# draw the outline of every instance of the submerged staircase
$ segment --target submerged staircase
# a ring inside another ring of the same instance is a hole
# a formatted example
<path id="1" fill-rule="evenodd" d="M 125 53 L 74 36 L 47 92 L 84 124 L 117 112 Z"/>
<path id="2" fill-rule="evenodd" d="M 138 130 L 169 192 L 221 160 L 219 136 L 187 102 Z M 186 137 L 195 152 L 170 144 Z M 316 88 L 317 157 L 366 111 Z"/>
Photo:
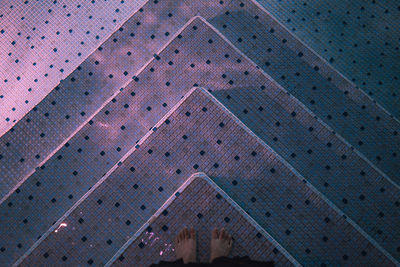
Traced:
<path id="1" fill-rule="evenodd" d="M 148 1 L 118 30 L 42 101 L 0 139 L 1 196 L 0 211 L 0 264 L 5 265 L 37 266 L 56 265 L 125 265 L 146 266 L 160 260 L 174 260 L 172 240 L 183 226 L 194 226 L 199 238 L 199 259 L 206 260 L 211 228 L 224 227 L 235 237 L 233 255 L 247 255 L 256 260 L 274 260 L 278 265 L 335 266 L 400 265 L 400 168 L 397 156 L 400 152 L 399 121 L 292 35 L 255 1 Z"/>

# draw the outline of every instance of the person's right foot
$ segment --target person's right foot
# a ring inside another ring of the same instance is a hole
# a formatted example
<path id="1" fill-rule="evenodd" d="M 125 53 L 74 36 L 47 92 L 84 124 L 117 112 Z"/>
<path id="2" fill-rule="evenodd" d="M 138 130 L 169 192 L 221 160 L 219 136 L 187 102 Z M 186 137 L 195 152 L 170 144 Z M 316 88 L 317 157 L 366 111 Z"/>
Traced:
<path id="1" fill-rule="evenodd" d="M 212 232 L 211 246 L 211 250 L 210 263 L 216 258 L 224 256 L 228 256 L 231 250 L 232 246 L 232 237 L 226 232 L 224 228 L 222 228 L 220 232 L 218 229 L 214 229 Z"/>

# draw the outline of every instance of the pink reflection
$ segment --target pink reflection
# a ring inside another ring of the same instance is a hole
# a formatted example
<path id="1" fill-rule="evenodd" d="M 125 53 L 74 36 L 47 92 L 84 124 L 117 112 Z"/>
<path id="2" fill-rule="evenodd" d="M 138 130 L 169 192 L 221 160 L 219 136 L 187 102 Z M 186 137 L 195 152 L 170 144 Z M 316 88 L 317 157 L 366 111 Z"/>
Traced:
<path id="1" fill-rule="evenodd" d="M 163 244 L 167 247 L 165 250 L 161 250 L 160 253 L 160 257 L 163 253 L 167 253 L 165 252 L 169 251 L 172 244 L 165 244 L 167 243 Z M 170 250 L 174 251 L 174 249 L 172 249 Z"/>
<path id="2" fill-rule="evenodd" d="M 153 246 L 153 245 L 157 240 L 161 240 L 161 238 L 157 236 L 156 236 L 154 232 L 146 232 L 145 235 L 145 237 L 140 240 L 146 245 L 149 244 L 149 246 Z M 174 251 L 174 250 L 171 243 L 164 243 L 164 247 L 166 247 L 160 251 L 160 256 L 161 256 L 169 251 Z"/>
<path id="3" fill-rule="evenodd" d="M 54 231 L 57 233 L 59 229 L 63 227 L 67 227 L 67 224 L 65 223 L 61 223 L 57 229 Z"/>

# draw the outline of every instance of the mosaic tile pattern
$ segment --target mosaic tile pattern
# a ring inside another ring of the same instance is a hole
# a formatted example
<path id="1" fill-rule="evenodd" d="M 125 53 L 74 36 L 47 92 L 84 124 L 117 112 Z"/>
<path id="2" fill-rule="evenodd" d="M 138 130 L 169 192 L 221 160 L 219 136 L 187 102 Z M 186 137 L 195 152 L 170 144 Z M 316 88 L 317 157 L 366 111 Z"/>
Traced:
<path id="1" fill-rule="evenodd" d="M 7 248 L 6 253 L 16 250 L 15 255 L 20 255 L 56 220 L 61 216 L 106 172 L 127 152 L 131 144 L 137 140 L 168 111 L 194 83 L 214 89 L 213 94 L 251 129 L 281 155 L 315 186 L 388 250 L 395 253 L 400 230 L 394 225 L 400 216 L 396 209 L 399 204 L 399 190 L 382 177 L 354 152 L 303 109 L 294 98 L 288 95 L 276 84 L 266 77 L 260 70 L 228 44 L 200 19 L 195 19 L 178 37 L 147 66 L 139 76 L 139 80 L 132 83 L 108 105 L 75 137 L 49 161 L 44 168 L 30 178 L 23 185 L 1 209 L 2 215 L 9 218 L 0 229 L 4 235 L 8 237 L 8 243 L 1 245 Z M 180 73 L 187 73 L 180 75 L 181 80 L 171 81 L 168 87 L 165 83 L 169 73 Z M 64 177 L 65 182 L 54 190 L 54 177 Z M 205 59 L 217 56 L 207 67 L 199 68 Z M 71 177 L 78 179 L 74 185 L 69 183 Z M 153 95 L 147 93 L 149 87 L 154 88 Z M 192 40 L 197 46 L 188 45 L 188 40 Z M 26 207 L 24 212 L 18 209 L 22 204 Z M 214 52 L 218 46 L 224 53 Z M 194 55 L 190 62 L 186 62 L 189 55 Z M 125 116 L 127 110 L 134 118 Z M 349 182 L 345 177 L 356 177 Z M 207 44 L 211 49 L 201 49 Z M 43 211 L 50 215 L 42 217 Z M 28 218 L 28 223 L 19 223 Z M 299 135 L 306 138 L 292 138 Z M 218 144 L 222 140 L 213 140 Z M 25 248 L 18 248 L 19 243 Z M 374 215 L 378 219 L 370 219 Z"/>
<path id="2" fill-rule="evenodd" d="M 30 175 L 35 167 L 42 164 L 53 154 L 86 122 L 117 93 L 122 89 L 149 59 L 195 14 L 202 15 L 236 46 L 309 108 L 362 153 L 385 174 L 398 184 L 400 180 L 398 158 L 400 149 L 399 122 L 392 118 L 377 106 L 373 102 L 314 54 L 313 54 L 263 10 L 252 1 L 234 1 L 150 1 L 133 16 L 66 79 L 21 121 L 0 139 L 0 161 L 7 162 L 1 170 L 4 182 L 0 190 L 3 196 L 20 181 Z M 107 58 L 107 64 L 102 60 Z"/>
<path id="3" fill-rule="evenodd" d="M 37 106 L 0 138 L 0 265 L 49 265 L 101 265 L 113 263 L 131 242 L 147 234 L 148 219 L 159 217 L 151 226 L 165 238 L 171 238 L 183 224 L 182 218 L 191 218 L 188 222 L 201 220 L 198 209 L 204 209 L 200 197 L 180 216 L 177 211 L 161 209 L 193 172 L 204 171 L 213 180 L 205 179 L 219 194 L 212 201 L 231 201 L 222 217 L 203 216 L 204 229 L 219 219 L 227 228 L 250 223 L 259 232 L 275 246 L 268 255 L 288 257 L 305 265 L 400 265 L 399 184 L 400 122 L 376 103 L 382 103 L 390 111 L 396 110 L 392 84 L 396 83 L 395 70 L 383 71 L 396 55 L 389 52 L 391 44 L 373 43 L 374 50 L 385 49 L 391 59 L 374 60 L 381 70 L 367 76 L 379 82 L 374 92 L 361 88 L 378 101 L 372 99 L 349 81 L 357 70 L 345 62 L 363 55 L 346 48 L 343 54 L 354 53 L 343 60 L 336 56 L 327 63 L 303 44 L 286 29 L 255 1 L 152 0 L 133 2 L 118 14 L 126 19 L 139 5 L 144 4 L 124 25 L 118 18 L 107 24 L 109 33 L 96 40 L 82 30 L 86 24 L 97 28 L 99 22 L 86 21 L 80 25 L 54 21 L 53 15 L 69 12 L 63 2 L 42 4 L 55 6 L 51 13 L 45 8 L 31 13 L 51 22 L 31 32 L 32 38 L 50 37 L 54 27 L 62 24 L 61 36 L 80 33 L 87 39 L 85 51 L 74 46 L 54 49 L 38 43 L 39 55 L 51 54 L 50 61 L 60 62 L 60 55 L 68 57 L 69 70 L 53 75 L 63 66 L 55 63 L 44 76 L 49 82 L 28 81 L 25 74 L 42 75 L 32 66 L 14 82 L 3 82 L 20 90 L 27 90 L 32 99 L 16 110 L 2 104 L 0 116 L 20 117 L 50 92 Z M 18 33 L 17 41 L 9 51 L 8 64 L 18 66 L 32 59 L 32 55 L 24 54 Z M 91 1 L 71 12 L 73 16 L 102 15 L 88 6 L 103 6 L 99 1 Z M 22 94 L 11 94 L 12 89 L 0 89 L 0 104 L 18 96 L 17 102 L 23 100 Z M 0 33 L 4 42 L 20 29 L 1 24 Z M 384 3 L 390 6 L 379 25 L 385 25 L 393 15 L 394 3 Z M 358 2 L 348 9 L 343 9 L 344 2 L 332 11 L 336 15 L 348 10 L 354 16 Z M 125 4 L 121 1 L 103 4 L 108 18 L 117 16 L 105 8 Z M 2 11 L 10 2 L 0 8 L 0 22 L 17 16 Z M 347 78 L 330 67 L 333 62 L 350 69 L 343 70 Z M 363 43 L 372 36 L 364 35 L 351 41 Z M 386 41 L 386 29 L 373 37 Z M 25 2 L 14 6 L 37 6 L 41 3 Z M 139 251 L 148 245 L 140 241 L 134 248 Z M 135 256 L 124 258 L 134 262 L 146 261 Z M 30 16 L 24 28 L 34 24 L 34 16 Z M 375 56 L 359 60 L 363 67 Z M 234 213 L 232 208 L 238 205 L 246 212 Z M 5 67 L 5 75 L 19 75 Z M 372 13 L 360 11 L 372 16 L 368 27 L 374 25 Z M 105 38 L 104 43 L 82 62 Z M 68 50 L 82 50 L 76 56 Z M 0 126 L 10 127 L 13 119 Z M 45 74 L 45 60 L 40 63 Z M 49 91 L 63 78 L 54 91 Z M 164 256 L 173 256 L 169 249 Z M 252 256 L 259 258 L 262 253 L 258 252 Z"/>
<path id="4" fill-rule="evenodd" d="M 265 236 L 259 225 L 254 225 L 248 215 L 219 188 L 204 173 L 196 173 L 191 176 L 177 191 L 137 233 L 123 246 L 127 248 L 118 252 L 106 265 L 119 266 L 150 266 L 156 260 L 172 261 L 176 260 L 174 239 L 182 228 L 193 227 L 196 231 L 198 262 L 208 262 L 210 258 L 210 251 L 211 233 L 215 227 L 219 229 L 224 227 L 235 240 L 230 255 L 240 256 L 253 255 L 252 259 L 259 261 L 274 261 L 276 266 L 292 266 L 291 258 L 286 258 L 287 252 L 283 251 L 274 246 L 275 242 L 267 235 Z M 184 216 L 174 216 L 179 214 L 184 214 Z M 228 223 L 225 218 L 231 218 Z M 164 226 L 169 227 L 166 232 Z M 299 265 L 295 260 L 294 264 Z"/>
<path id="5" fill-rule="evenodd" d="M 384 1 L 364 1 L 360 0 L 352 1 L 318 1 L 314 0 L 298 1 L 284 1 L 276 0 L 272 1 L 258 0 L 266 9 L 292 32 L 301 39 L 332 65 L 398 118 L 400 118 L 400 82 L 399 71 L 400 67 L 399 54 L 399 45 L 400 7 L 399 2 L 394 0 Z"/>
<path id="6" fill-rule="evenodd" d="M 302 264 L 310 265 L 379 264 L 390 266 L 394 264 L 384 255 L 306 183 L 301 180 L 285 162 L 246 128 L 214 98 L 205 89 L 193 88 L 171 113 L 166 115 L 132 152 L 122 162 L 120 166 L 98 183 L 79 205 L 54 225 L 48 236 L 44 236 L 24 260 L 23 266 L 33 263 L 44 266 L 48 260 L 55 264 L 82 264 L 86 262 L 97 265 L 106 263 L 117 251 L 116 247 L 121 247 L 165 202 L 185 181 L 192 171 L 204 172 L 295 258 Z M 211 142 L 216 139 L 223 140 L 221 144 Z M 169 227 L 165 224 L 162 231 L 168 231 Z M 224 221 L 229 223 L 232 218 L 226 217 Z"/>
<path id="7" fill-rule="evenodd" d="M 144 4 L 146 0 L 124 1 L 69 1 L 65 0 L 57 1 L 35 1 L 31 0 L 17 1 L 4 0 L 0 4 L 0 55 L 1 59 L 0 66 L 0 137 L 34 107 L 55 87 L 72 72 L 101 44 L 114 32 Z"/>
<path id="8" fill-rule="evenodd" d="M 29 176 L 36 167 L 42 165 L 82 126 L 87 123 L 94 114 L 113 98 L 113 96 L 126 86 L 143 66 L 173 35 L 179 29 L 183 26 L 186 21 L 170 17 L 166 14 L 160 15 L 164 9 L 146 9 L 147 13 L 140 9 L 123 25 L 115 32 L 73 72 L 65 79 L 40 103 L 0 139 L 0 170 L 3 183 L 0 186 L 0 196 L 2 197 L 19 182 Z M 180 5 L 175 6 L 168 1 L 166 7 L 175 14 L 179 14 Z M 158 36 L 156 40 L 151 40 L 149 31 Z M 163 23 L 164 27 L 159 27 L 159 23 Z"/>

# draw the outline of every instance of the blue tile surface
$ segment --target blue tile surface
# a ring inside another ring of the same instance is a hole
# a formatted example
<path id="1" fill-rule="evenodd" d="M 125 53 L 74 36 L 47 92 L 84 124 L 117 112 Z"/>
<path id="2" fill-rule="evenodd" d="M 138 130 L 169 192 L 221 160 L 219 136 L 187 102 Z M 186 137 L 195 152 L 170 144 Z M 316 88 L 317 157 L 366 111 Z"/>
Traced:
<path id="1" fill-rule="evenodd" d="M 297 2 L 238 0 L 217 1 L 167 0 L 129 2 L 43 3 L 27 1 L 0 5 L 0 42 L 5 60 L 0 72 L 0 124 L 0 265 L 46 265 L 50 262 L 59 265 L 149 264 L 157 250 L 149 250 L 143 240 L 152 232 L 144 231 L 151 221 L 160 238 L 168 243 L 185 223 L 201 221 L 201 229 L 209 231 L 212 224 L 225 225 L 242 237 L 256 230 L 273 243 L 242 239 L 233 254 L 242 255 L 248 246 L 260 246 L 259 252 L 245 252 L 261 260 L 282 260 L 287 256 L 291 262 L 306 265 L 399 265 L 400 215 L 400 165 L 398 159 L 400 148 L 396 62 L 396 40 L 397 8 L 394 2 Z M 179 187 L 188 183 L 199 170 L 209 176 L 195 193 L 187 189 L 191 203 L 175 201 L 176 210 L 162 210 Z M 216 191 L 220 192 L 213 201 L 222 201 L 227 208 L 211 205 L 218 215 L 198 211 Z M 25 14 L 27 5 L 34 15 L 23 19 L 14 28 L 9 26 Z M 174 259 L 170 244 L 159 258 Z M 81 24 L 70 23 L 72 17 Z M 124 254 L 125 261 L 116 259 Z"/>
<path id="2" fill-rule="evenodd" d="M 102 180 L 65 216 L 36 243 L 34 249 L 28 252 L 22 263 L 25 266 L 32 262 L 44 266 L 49 259 L 60 264 L 67 259 L 70 264 L 78 264 L 90 258 L 97 264 L 105 264 L 117 252 L 116 247 L 121 246 L 160 208 L 167 199 L 158 195 L 157 188 L 161 186 L 171 195 L 182 185 L 193 170 L 195 164 L 200 165 L 199 170 L 205 173 L 239 205 L 300 263 L 307 265 L 331 264 L 382 263 L 390 266 L 391 260 L 372 244 L 369 239 L 340 214 L 337 210 L 306 183 L 273 151 L 256 137 L 204 89 L 196 88 L 191 90 L 175 108 L 156 125 L 158 130 L 147 135 L 138 148 L 130 151 L 122 164 Z M 81 242 L 81 237 L 91 235 L 102 252 L 94 254 L 91 243 Z M 105 242 L 111 238 L 117 246 L 110 246 Z M 224 141 L 220 144 L 212 142 L 213 137 Z M 234 155 L 239 155 L 242 159 L 234 162 Z M 123 203 L 119 208 L 114 205 L 116 201 Z M 180 137 L 185 134 L 191 137 L 186 140 Z M 228 224 L 231 218 L 227 217 L 223 220 Z M 42 257 L 46 253 L 53 258 Z M 166 149 L 171 155 L 165 156 Z M 236 185 L 232 184 L 233 180 L 238 181 Z M 59 231 L 54 231 L 64 224 Z M 170 120 L 169 124 L 165 123 L 166 119 Z M 91 228 L 85 227 L 86 222 Z M 185 211 L 181 216 L 187 216 Z"/>

